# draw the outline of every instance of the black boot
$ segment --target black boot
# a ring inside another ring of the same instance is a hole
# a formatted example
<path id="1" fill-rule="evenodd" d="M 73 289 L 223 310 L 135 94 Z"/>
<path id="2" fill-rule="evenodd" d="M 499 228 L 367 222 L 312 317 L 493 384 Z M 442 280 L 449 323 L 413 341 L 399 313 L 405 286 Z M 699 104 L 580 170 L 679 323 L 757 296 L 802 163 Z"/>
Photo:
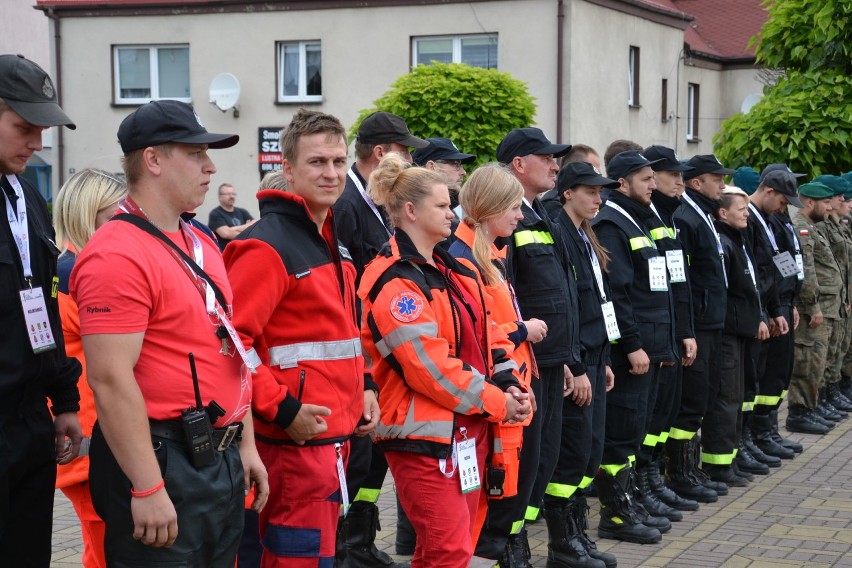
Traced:
<path id="1" fill-rule="evenodd" d="M 588 523 L 588 515 L 589 507 L 587 504 L 586 497 L 583 491 L 577 491 L 572 497 L 574 504 L 570 509 L 571 513 L 574 515 L 575 525 L 584 542 L 585 547 L 589 555 L 593 558 L 603 561 L 607 568 L 617 568 L 617 559 L 615 555 L 607 552 L 600 551 L 593 540 L 587 535 Z"/>
<path id="2" fill-rule="evenodd" d="M 755 414 L 752 415 L 750 422 L 752 437 L 755 445 L 765 454 L 782 459 L 792 459 L 795 455 L 794 451 L 779 444 L 772 439 L 771 432 L 771 423 L 769 415 Z"/>
<path id="3" fill-rule="evenodd" d="M 829 394 L 829 390 L 828 386 L 824 386 L 821 390 L 821 397 L 824 407 L 832 412 L 838 416 L 840 420 L 848 419 L 848 412 L 840 409 L 834 405 L 830 398 Z"/>
<path id="4" fill-rule="evenodd" d="M 639 519 L 633 493 L 632 468 L 628 465 L 613 476 L 601 471 L 595 480 L 601 505 L 598 533 L 600 538 L 608 538 L 641 544 L 646 544 L 659 542 L 662 536 L 660 531 L 646 525 Z"/>
<path id="5" fill-rule="evenodd" d="M 749 482 L 754 481 L 754 475 L 749 472 L 741 471 L 737 464 L 736 459 L 734 459 L 731 464 L 732 470 L 736 476 L 744 479 Z"/>
<path id="6" fill-rule="evenodd" d="M 397 555 L 405 555 L 409 556 L 414 554 L 416 543 L 416 533 L 398 499 L 397 500 L 397 516 L 395 544 L 395 550 Z"/>
<path id="7" fill-rule="evenodd" d="M 679 496 L 702 503 L 712 503 L 718 500 L 716 492 L 706 488 L 694 478 L 691 471 L 694 467 L 694 454 L 691 444 L 692 440 L 677 440 L 670 438 L 666 443 L 665 453 L 666 471 L 666 484 Z"/>
<path id="8" fill-rule="evenodd" d="M 682 511 L 695 511 L 699 509 L 698 502 L 690 499 L 686 499 L 680 496 L 664 484 L 660 471 L 660 460 L 656 460 L 648 469 L 646 473 L 650 489 L 657 497 L 661 501 L 670 507 Z"/>
<path id="9" fill-rule="evenodd" d="M 696 436 L 690 441 L 693 448 L 693 462 L 695 465 L 692 470 L 693 478 L 699 483 L 705 487 L 715 491 L 718 496 L 726 496 L 728 493 L 728 487 L 725 483 L 712 480 L 707 473 L 699 467 L 702 462 L 701 455 L 701 447 L 699 438 Z"/>
<path id="10" fill-rule="evenodd" d="M 345 518 L 341 516 L 338 519 L 336 534 L 336 545 L 334 565 L 335 568 L 341 568 L 346 557 L 346 551 L 344 529 L 344 524 Z"/>
<path id="11" fill-rule="evenodd" d="M 779 444 L 792 450 L 796 453 L 803 453 L 803 446 L 799 443 L 793 440 L 785 438 L 780 435 L 778 425 L 778 410 L 777 407 L 771 410 L 769 415 L 770 417 L 771 437 Z"/>
<path id="12" fill-rule="evenodd" d="M 526 528 L 523 526 L 518 534 L 514 534 L 509 536 L 504 552 L 498 564 L 500 568 L 531 568 L 529 562 L 531 558 L 531 552 L 528 540 Z"/>
<path id="13" fill-rule="evenodd" d="M 711 480 L 728 485 L 730 487 L 744 487 L 748 485 L 748 481 L 745 479 L 736 475 L 730 465 L 703 464 L 702 468 Z"/>
<path id="14" fill-rule="evenodd" d="M 343 530 L 345 539 L 346 557 L 342 564 L 343 568 L 371 568 L 375 567 L 390 568 L 407 568 L 409 563 L 396 563 L 390 556 L 376 548 L 375 543 L 376 533 L 379 528 L 379 511 L 376 504 L 364 501 L 355 501 L 350 507 L 344 522 Z"/>
<path id="15" fill-rule="evenodd" d="M 768 465 L 759 461 L 754 457 L 745 443 L 745 429 L 740 441 L 737 454 L 735 457 L 734 462 L 740 472 L 745 472 L 760 475 L 768 475 L 769 469 Z"/>
<path id="16" fill-rule="evenodd" d="M 682 520 L 683 516 L 681 512 L 671 507 L 659 499 L 659 498 L 651 489 L 648 477 L 648 470 L 657 467 L 653 464 L 636 469 L 637 493 L 637 500 L 651 516 L 664 517 L 671 521 L 677 522 Z"/>
<path id="17" fill-rule="evenodd" d="M 548 543 L 547 568 L 606 568 L 605 563 L 590 556 L 576 526 L 575 518 L 569 508 L 576 502 L 569 503 L 569 499 L 551 498 L 545 498 L 543 514 L 547 525 L 549 539 Z"/>
<path id="18" fill-rule="evenodd" d="M 852 377 L 848 376 L 842 376 L 841 380 L 839 384 L 839 388 L 842 394 L 848 399 L 852 400 Z"/>
<path id="19" fill-rule="evenodd" d="M 791 432 L 822 435 L 827 434 L 830 430 L 828 427 L 812 419 L 811 412 L 803 406 L 790 404 L 788 410 L 788 415 L 786 421 L 786 429 Z"/>
<path id="20" fill-rule="evenodd" d="M 852 410 L 852 402 L 845 396 L 840 391 L 838 383 L 828 384 L 826 388 L 826 396 L 828 401 L 836 408 L 840 411 L 848 413 Z"/>
<path id="21" fill-rule="evenodd" d="M 815 409 L 822 417 L 835 423 L 839 422 L 845 417 L 838 411 L 827 401 L 824 387 L 819 392 L 819 396 L 817 405 Z"/>
<path id="22" fill-rule="evenodd" d="M 831 429 L 835 427 L 839 419 L 836 420 L 827 418 L 826 415 L 827 410 L 818 402 L 816 406 L 809 411 L 810 418 L 815 421 Z"/>

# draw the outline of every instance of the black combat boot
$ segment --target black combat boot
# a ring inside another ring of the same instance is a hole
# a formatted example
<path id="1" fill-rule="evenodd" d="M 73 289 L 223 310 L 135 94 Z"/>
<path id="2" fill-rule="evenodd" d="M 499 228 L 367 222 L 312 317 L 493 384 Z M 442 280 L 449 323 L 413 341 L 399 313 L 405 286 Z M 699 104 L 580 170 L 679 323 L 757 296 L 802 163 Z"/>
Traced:
<path id="1" fill-rule="evenodd" d="M 510 535 L 502 556 L 498 563 L 500 568 L 530 568 L 531 551 L 528 540 L 526 528 L 522 527 L 519 533 Z"/>
<path id="2" fill-rule="evenodd" d="M 841 393 L 848 399 L 852 400 L 852 377 L 848 376 L 842 376 L 839 386 Z"/>
<path id="3" fill-rule="evenodd" d="M 795 455 L 794 451 L 779 444 L 771 437 L 771 421 L 769 415 L 755 414 L 752 415 L 750 422 L 751 432 L 754 443 L 764 454 L 776 457 L 782 459 L 792 459 Z"/>
<path id="4" fill-rule="evenodd" d="M 734 460 L 739 472 L 745 472 L 760 475 L 768 475 L 770 466 L 757 460 L 750 451 L 745 442 L 745 433 L 746 429 L 744 428 L 740 441 L 737 454 Z"/>
<path id="5" fill-rule="evenodd" d="M 553 498 L 545 497 L 543 514 L 547 525 L 549 539 L 548 543 L 547 568 L 605 568 L 606 564 L 602 561 L 591 557 L 580 534 L 570 507 L 568 499 L 560 498 Z"/>
<path id="6" fill-rule="evenodd" d="M 601 470 L 595 480 L 601 505 L 598 533 L 600 538 L 608 538 L 641 544 L 647 544 L 659 542 L 662 537 L 661 533 L 658 529 L 647 526 L 639 518 L 633 492 L 632 468 L 628 464 L 613 476 Z"/>
<path id="7" fill-rule="evenodd" d="M 648 469 L 646 474 L 651 491 L 664 503 L 671 507 L 680 511 L 695 511 L 699 509 L 698 502 L 690 499 L 686 499 L 680 496 L 664 484 L 660 471 L 660 459 L 657 459 Z"/>
<path id="8" fill-rule="evenodd" d="M 736 475 L 731 465 L 703 464 L 702 468 L 711 480 L 724 484 L 730 487 L 744 487 L 748 485 L 748 480 Z"/>
<path id="9" fill-rule="evenodd" d="M 735 475 L 746 480 L 750 482 L 754 480 L 754 475 L 749 472 L 741 471 L 737 464 L 736 459 L 734 459 L 731 464 L 731 468 Z"/>
<path id="10" fill-rule="evenodd" d="M 827 426 L 814 420 L 810 411 L 803 406 L 790 404 L 788 410 L 788 415 L 786 421 L 786 429 L 791 432 L 821 435 L 827 434 L 831 429 Z"/>
<path id="11" fill-rule="evenodd" d="M 569 511 L 574 515 L 575 525 L 584 542 L 586 549 L 590 557 L 600 560 L 604 562 L 607 568 L 617 568 L 617 560 L 616 555 L 598 550 L 596 543 L 587 535 L 588 523 L 588 515 L 589 507 L 587 503 L 586 497 L 581 489 L 573 495 L 569 501 L 573 501 L 573 504 L 569 503 Z"/>
<path id="12" fill-rule="evenodd" d="M 416 543 L 416 533 L 398 499 L 397 500 L 397 516 L 395 544 L 395 550 L 397 555 L 404 555 L 409 556 L 414 554 Z"/>
<path id="13" fill-rule="evenodd" d="M 826 388 L 826 399 L 839 411 L 849 413 L 852 409 L 852 402 L 840 391 L 838 383 L 828 384 Z"/>
<path id="14" fill-rule="evenodd" d="M 376 548 L 375 543 L 376 533 L 379 528 L 379 510 L 375 503 L 363 501 L 355 501 L 351 505 L 344 521 L 343 531 L 345 540 L 346 557 L 342 564 L 343 568 L 407 568 L 410 563 L 397 563 L 390 556 Z"/>
<path id="15" fill-rule="evenodd" d="M 693 467 L 691 471 L 694 480 L 706 487 L 716 492 L 717 496 L 726 496 L 728 493 L 728 487 L 725 483 L 712 480 L 707 473 L 699 467 L 702 462 L 701 455 L 701 447 L 699 438 L 695 435 L 690 442 L 693 453 Z"/>
<path id="16" fill-rule="evenodd" d="M 817 405 L 815 409 L 821 417 L 836 423 L 840 422 L 845 416 L 832 406 L 827 400 L 825 394 L 825 388 L 821 388 L 819 391 L 819 396 Z"/>
<path id="17" fill-rule="evenodd" d="M 677 522 L 682 520 L 683 516 L 679 510 L 671 507 L 662 501 L 652 490 L 650 486 L 648 470 L 657 466 L 654 464 L 650 464 L 636 470 L 637 492 L 637 500 L 646 510 L 650 515 L 658 517 L 664 517 L 671 521 Z"/>
<path id="18" fill-rule="evenodd" d="M 770 425 L 772 433 L 772 439 L 781 445 L 790 449 L 797 453 L 803 453 L 803 446 L 799 443 L 793 440 L 784 437 L 780 435 L 778 425 L 778 411 L 777 407 L 771 410 L 769 415 L 770 417 Z"/>
<path id="19" fill-rule="evenodd" d="M 666 466 L 666 484 L 679 496 L 702 503 L 712 503 L 718 501 L 718 496 L 716 492 L 705 487 L 694 478 L 691 471 L 694 467 L 694 453 L 691 444 L 691 440 L 678 440 L 670 438 L 666 443 L 666 454 L 665 458 Z"/>

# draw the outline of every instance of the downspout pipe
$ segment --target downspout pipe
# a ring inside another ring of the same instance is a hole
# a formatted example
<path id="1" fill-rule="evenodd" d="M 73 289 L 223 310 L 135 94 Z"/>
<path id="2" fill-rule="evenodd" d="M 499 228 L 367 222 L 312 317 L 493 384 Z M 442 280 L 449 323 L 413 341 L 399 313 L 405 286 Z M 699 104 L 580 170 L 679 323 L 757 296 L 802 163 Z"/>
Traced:
<path id="1" fill-rule="evenodd" d="M 61 35 L 61 30 L 60 26 L 61 18 L 56 15 L 53 7 L 49 7 L 45 12 L 48 18 L 52 19 L 54 32 L 54 51 L 53 56 L 55 71 L 54 81 L 57 89 L 57 100 L 60 107 L 62 106 L 63 85 L 62 80 Z M 57 180 L 57 187 L 61 187 L 65 181 L 64 152 L 64 127 L 58 126 L 56 132 L 56 164 L 58 173 Z M 53 188 L 51 188 L 51 195 L 53 195 Z"/>
<path id="2" fill-rule="evenodd" d="M 565 11 L 564 0 L 558 0 L 557 23 L 557 51 L 556 90 L 556 137 L 557 143 L 563 143 L 563 133 L 562 129 L 563 119 L 563 92 L 564 70 L 563 72 L 564 58 L 563 48 L 564 46 L 564 31 Z"/>

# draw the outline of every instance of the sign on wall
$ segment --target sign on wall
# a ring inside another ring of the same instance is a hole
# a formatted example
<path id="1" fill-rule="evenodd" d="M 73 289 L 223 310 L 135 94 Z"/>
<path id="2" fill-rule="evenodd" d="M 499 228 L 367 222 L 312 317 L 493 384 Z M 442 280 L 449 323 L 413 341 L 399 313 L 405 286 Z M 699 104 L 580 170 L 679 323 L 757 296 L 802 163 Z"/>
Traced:
<path id="1" fill-rule="evenodd" d="M 259 127 L 258 152 L 258 156 L 259 174 L 261 179 L 268 173 L 282 168 L 282 160 L 279 142 L 281 127 Z"/>

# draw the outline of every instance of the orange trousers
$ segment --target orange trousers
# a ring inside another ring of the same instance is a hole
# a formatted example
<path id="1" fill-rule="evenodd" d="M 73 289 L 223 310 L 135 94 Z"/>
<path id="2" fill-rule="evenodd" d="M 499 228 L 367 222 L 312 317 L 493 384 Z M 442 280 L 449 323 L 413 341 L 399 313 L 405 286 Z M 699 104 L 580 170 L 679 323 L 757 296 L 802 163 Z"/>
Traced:
<path id="1" fill-rule="evenodd" d="M 83 545 L 82 563 L 85 568 L 107 568 L 104 550 L 105 524 L 95 512 L 89 487 L 89 483 L 85 481 L 61 489 L 65 496 L 70 500 L 81 523 L 81 529 Z"/>

